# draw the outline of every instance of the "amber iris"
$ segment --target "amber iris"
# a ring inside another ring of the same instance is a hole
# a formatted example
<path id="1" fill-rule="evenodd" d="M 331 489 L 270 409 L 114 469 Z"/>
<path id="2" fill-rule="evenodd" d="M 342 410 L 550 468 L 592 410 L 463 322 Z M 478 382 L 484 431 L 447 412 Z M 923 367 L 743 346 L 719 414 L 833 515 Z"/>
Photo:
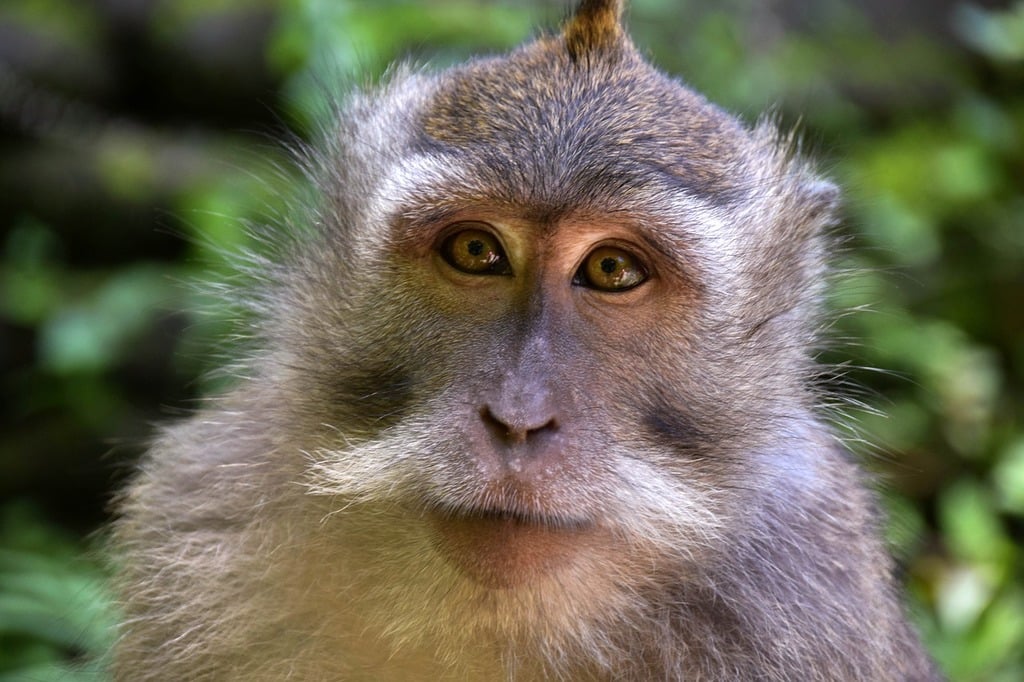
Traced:
<path id="1" fill-rule="evenodd" d="M 510 274 L 511 270 L 507 258 L 500 243 L 492 233 L 474 226 L 468 223 L 468 228 L 454 233 L 442 243 L 441 254 L 445 261 L 455 269 L 469 274 L 496 275 Z"/>
<path id="2" fill-rule="evenodd" d="M 591 252 L 580 267 L 574 280 L 577 284 L 598 290 L 613 292 L 628 290 L 642 283 L 648 276 L 647 271 L 632 254 L 620 248 L 609 246 L 602 246 Z"/>

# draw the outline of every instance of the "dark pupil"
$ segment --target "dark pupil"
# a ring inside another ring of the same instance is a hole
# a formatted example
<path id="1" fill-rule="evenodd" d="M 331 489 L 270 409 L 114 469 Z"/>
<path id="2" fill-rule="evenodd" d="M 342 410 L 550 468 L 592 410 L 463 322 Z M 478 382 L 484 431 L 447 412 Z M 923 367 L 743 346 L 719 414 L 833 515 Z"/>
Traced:
<path id="1" fill-rule="evenodd" d="M 475 256 L 479 256 L 484 252 L 485 246 L 482 241 L 478 240 L 472 240 L 467 245 L 467 249 L 470 255 Z"/>
<path id="2" fill-rule="evenodd" d="M 617 264 L 615 259 L 610 257 L 601 260 L 600 266 L 601 270 L 606 274 L 610 274 L 614 272 L 617 268 Z"/>

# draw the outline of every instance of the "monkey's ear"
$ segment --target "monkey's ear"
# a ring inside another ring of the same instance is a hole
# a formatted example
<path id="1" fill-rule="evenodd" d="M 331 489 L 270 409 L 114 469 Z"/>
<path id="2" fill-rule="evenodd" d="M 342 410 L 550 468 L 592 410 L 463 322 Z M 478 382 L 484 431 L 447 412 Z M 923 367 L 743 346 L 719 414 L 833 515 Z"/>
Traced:
<path id="1" fill-rule="evenodd" d="M 570 53 L 576 58 L 590 52 L 605 50 L 615 47 L 620 43 L 623 34 L 621 19 L 624 4 L 623 0 L 581 0 L 574 15 L 566 25 L 563 34 Z"/>
<path id="2" fill-rule="evenodd" d="M 838 187 L 830 181 L 821 179 L 816 179 L 804 184 L 801 199 L 809 218 L 816 218 L 826 223 L 831 221 L 837 212 L 841 199 L 841 193 Z"/>

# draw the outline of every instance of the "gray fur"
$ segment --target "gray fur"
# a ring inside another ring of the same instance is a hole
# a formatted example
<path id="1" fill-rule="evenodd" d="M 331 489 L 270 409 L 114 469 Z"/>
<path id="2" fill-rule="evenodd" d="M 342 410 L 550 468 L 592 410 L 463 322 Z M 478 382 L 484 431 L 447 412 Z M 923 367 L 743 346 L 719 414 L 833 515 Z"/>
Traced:
<path id="1" fill-rule="evenodd" d="M 767 122 L 752 130 L 643 61 L 619 26 L 620 3 L 591 1 L 557 36 L 543 37 L 506 57 L 478 60 L 434 76 L 399 69 L 380 90 L 356 95 L 306 160 L 319 198 L 299 236 L 281 235 L 283 262 L 267 265 L 259 301 L 261 347 L 245 359 L 236 388 L 160 435 L 123 498 L 115 534 L 125 617 L 113 667 L 117 680 L 381 680 L 420 679 L 929 680 L 937 677 L 903 614 L 877 526 L 877 513 L 859 472 L 820 417 L 814 350 L 836 194 Z M 507 306 L 462 306 L 434 283 L 424 235 L 465 209 L 521 215 L 537 244 L 556 238 L 566 221 L 630 219 L 659 260 L 662 300 L 627 308 L 629 325 L 590 330 L 587 319 L 556 315 L 556 302 L 524 295 Z M 557 570 L 511 587 L 492 587 L 470 579 L 441 553 L 426 517 L 440 509 L 496 509 L 556 526 L 592 526 L 600 536 Z M 551 398 L 561 418 L 557 454 L 541 467 L 494 481 L 476 448 L 480 400 L 499 401 L 511 415 L 529 413 L 533 394 Z"/>

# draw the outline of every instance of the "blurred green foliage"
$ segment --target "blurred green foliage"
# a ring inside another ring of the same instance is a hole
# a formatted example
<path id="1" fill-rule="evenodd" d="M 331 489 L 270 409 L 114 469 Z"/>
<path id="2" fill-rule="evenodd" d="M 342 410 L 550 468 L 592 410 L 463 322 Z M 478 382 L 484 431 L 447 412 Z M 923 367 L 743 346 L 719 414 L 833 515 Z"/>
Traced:
<path id="1" fill-rule="evenodd" d="M 98 663 L 111 645 L 114 630 L 109 598 L 104 586 L 105 574 L 98 566 L 83 555 L 81 543 L 45 523 L 27 504 L 7 504 L 0 514 L 0 682 L 88 682 L 105 679 Z"/>
<path id="2" fill-rule="evenodd" d="M 1007 681 L 1024 679 L 1024 73 L 1024 1 L 975 5 L 921 0 L 898 3 L 633 0 L 628 17 L 636 42 L 656 63 L 751 122 L 765 109 L 801 131 L 806 145 L 847 191 L 844 249 L 832 303 L 840 314 L 831 331 L 838 342 L 821 357 L 844 368 L 851 442 L 878 474 L 891 518 L 890 539 L 908 579 L 914 616 L 937 659 L 953 680 Z M 0 121 L 11 129 L 0 163 L 0 217 L 7 221 L 0 246 L 0 321 L 3 325 L 5 407 L 0 479 L 68 526 L 54 497 L 65 499 L 88 479 L 106 496 L 114 476 L 101 461 L 104 437 L 137 442 L 164 406 L 181 407 L 208 388 L 197 377 L 214 366 L 231 328 L 222 315 L 182 317 L 181 310 L 217 309 L 217 293 L 179 285 L 206 273 L 215 280 L 230 273 L 226 255 L 245 244 L 245 223 L 274 215 L 297 182 L 281 149 L 241 130 L 274 128 L 274 115 L 310 131 L 327 82 L 364 82 L 398 56 L 439 66 L 516 45 L 538 25 L 555 26 L 565 8 L 547 3 L 447 1 L 245 0 L 152 2 L 151 12 L 134 18 L 136 75 L 119 86 L 145 95 L 114 97 L 104 59 L 120 21 L 72 0 L 11 0 L 0 9 L 0 25 L 28 31 L 68 66 L 11 57 L 0 48 Z M 0 527 L 0 679 L 88 679 L 69 664 L 102 651 L 109 639 L 109 620 L 96 569 L 52 523 L 11 502 Z M 244 39 L 255 41 L 251 52 L 229 53 Z M 223 27 L 261 25 L 255 35 Z M 268 117 L 247 113 L 261 108 L 278 112 Z"/>

